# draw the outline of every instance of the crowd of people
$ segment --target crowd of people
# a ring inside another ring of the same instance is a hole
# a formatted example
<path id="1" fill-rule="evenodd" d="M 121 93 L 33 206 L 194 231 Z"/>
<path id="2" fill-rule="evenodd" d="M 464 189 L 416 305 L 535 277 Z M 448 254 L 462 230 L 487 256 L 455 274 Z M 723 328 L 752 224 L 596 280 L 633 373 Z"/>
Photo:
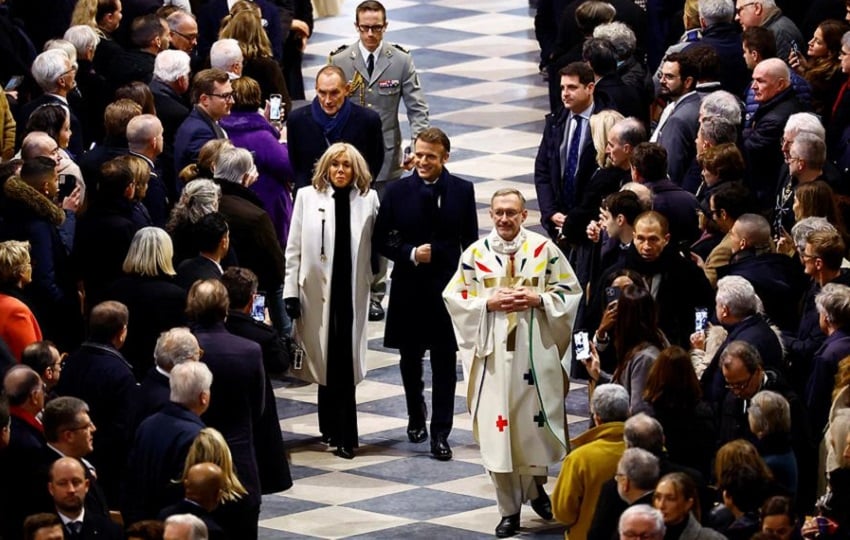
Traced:
<path id="1" fill-rule="evenodd" d="M 313 26 L 313 6 L 305 0 L 76 0 L 46 7 L 43 1 L 6 0 L 0 17 L 0 337 L 3 395 L 0 405 L 0 538 L 257 538 L 261 496 L 292 486 L 270 378 L 283 375 L 318 384 L 319 435 L 341 459 L 355 459 L 358 439 L 355 387 L 366 375 L 366 323 L 386 317 L 385 346 L 399 349 L 411 444 L 428 441 L 435 460 L 449 461 L 458 357 L 463 360 L 474 429 L 502 516 L 495 535 L 514 536 L 525 501 L 543 518 L 560 520 L 571 538 L 846 538 L 850 533 L 850 233 L 850 2 L 774 0 L 539 0 L 534 24 L 551 101 L 533 173 L 544 236 L 525 227 L 529 209 L 520 189 L 500 189 L 490 200 L 491 233 L 480 239 L 473 183 L 449 174 L 450 137 L 430 124 L 427 100 L 410 52 L 384 40 L 388 13 L 377 0 L 365 0 L 355 10 L 357 41 L 334 50 L 315 78 L 316 97 L 306 105 L 301 60 Z M 570 440 L 564 407 L 568 377 L 588 379 L 592 427 Z M 430 425 L 422 370 L 427 357 L 433 374 Z M 544 489 L 548 466 L 563 460 L 551 499 Z M 403 101 L 413 138 L 403 143 L 398 114 Z M 392 290 L 386 303 L 388 261 L 392 261 Z"/>

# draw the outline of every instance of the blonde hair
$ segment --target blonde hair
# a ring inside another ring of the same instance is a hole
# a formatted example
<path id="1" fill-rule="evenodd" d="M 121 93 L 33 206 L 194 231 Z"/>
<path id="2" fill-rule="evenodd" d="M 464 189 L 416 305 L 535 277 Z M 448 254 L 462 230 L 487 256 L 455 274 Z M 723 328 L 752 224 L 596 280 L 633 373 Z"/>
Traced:
<path id="1" fill-rule="evenodd" d="M 605 150 L 607 145 L 608 135 L 612 127 L 618 122 L 625 118 L 622 114 L 613 110 L 604 110 L 590 116 L 590 134 L 597 153 L 596 160 L 599 167 L 607 167 L 611 166 L 611 161 L 607 156 Z"/>
<path id="2" fill-rule="evenodd" d="M 146 189 L 148 185 L 150 177 L 150 167 L 145 160 L 135 155 L 130 154 L 125 156 L 121 156 L 117 158 L 125 162 L 130 172 L 137 191 Z"/>
<path id="3" fill-rule="evenodd" d="M 343 155 L 351 161 L 352 171 L 352 182 L 361 195 L 367 195 L 371 184 L 372 178 L 365 160 L 358 150 L 351 144 L 339 142 L 331 145 L 324 153 L 315 165 L 312 184 L 315 189 L 320 192 L 326 191 L 331 184 L 329 177 L 329 172 L 332 161 Z"/>
<path id="4" fill-rule="evenodd" d="M 0 284 L 17 284 L 21 276 L 25 271 L 26 265 L 30 263 L 30 243 L 25 241 L 8 240 L 10 241 L 0 242 Z"/>
<path id="5" fill-rule="evenodd" d="M 98 0 L 77 0 L 71 18 L 71 26 L 83 25 L 91 27 L 97 33 L 99 37 L 103 35 L 102 31 L 100 31 L 97 25 L 96 19 L 98 4 Z"/>
<path id="6" fill-rule="evenodd" d="M 219 33 L 219 39 L 237 39 L 244 58 L 244 61 L 259 57 L 272 57 L 270 41 L 262 25 L 261 18 L 255 9 L 237 9 L 238 5 L 245 2 L 237 2 L 232 10 L 230 15 L 226 16 L 222 22 L 223 25 Z"/>
<path id="7" fill-rule="evenodd" d="M 154 277 L 164 274 L 170 276 L 176 275 L 172 262 L 173 254 L 173 247 L 171 239 L 167 232 L 157 227 L 144 227 L 135 233 L 122 267 L 123 273 Z"/>
<path id="8" fill-rule="evenodd" d="M 190 447 L 186 459 L 183 474 L 180 480 L 181 484 L 187 477 L 191 467 L 200 463 L 213 463 L 221 467 L 224 484 L 220 497 L 220 503 L 236 501 L 248 493 L 246 489 L 238 478 L 234 467 L 230 450 L 222 434 L 214 428 L 207 427 L 201 430 Z"/>

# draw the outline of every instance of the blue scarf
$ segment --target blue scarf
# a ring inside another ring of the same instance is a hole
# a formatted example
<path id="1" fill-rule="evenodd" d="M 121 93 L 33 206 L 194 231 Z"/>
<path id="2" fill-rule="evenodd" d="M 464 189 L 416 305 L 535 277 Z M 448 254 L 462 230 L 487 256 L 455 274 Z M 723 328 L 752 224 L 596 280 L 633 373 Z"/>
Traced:
<path id="1" fill-rule="evenodd" d="M 328 145 L 340 141 L 342 131 L 350 116 L 352 108 L 350 100 L 346 98 L 342 106 L 336 115 L 332 117 L 326 114 L 321 107 L 317 96 L 312 102 L 311 106 L 311 110 L 313 118 L 321 127 Z"/>

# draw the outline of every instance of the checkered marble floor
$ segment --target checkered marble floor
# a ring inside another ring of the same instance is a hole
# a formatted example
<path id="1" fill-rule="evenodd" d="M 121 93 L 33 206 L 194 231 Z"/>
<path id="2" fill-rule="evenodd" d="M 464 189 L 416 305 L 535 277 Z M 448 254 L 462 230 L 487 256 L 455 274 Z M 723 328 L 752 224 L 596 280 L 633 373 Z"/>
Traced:
<path id="1" fill-rule="evenodd" d="M 384 323 L 369 323 L 368 377 L 357 388 L 360 447 L 353 461 L 336 458 L 318 436 L 316 385 L 301 386 L 275 381 L 275 395 L 296 485 L 286 492 L 264 497 L 260 523 L 260 538 L 490 538 L 499 519 L 493 488 L 480 462 L 479 448 L 473 439 L 465 401 L 465 382 L 460 379 L 456 391 L 454 428 L 450 439 L 455 459 L 442 463 L 431 458 L 428 443 L 412 444 L 406 438 L 406 408 L 396 352 L 382 348 Z M 545 86 L 537 72 L 538 50 L 527 0 L 440 0 L 436 1 L 384 0 L 389 26 L 386 39 L 412 50 L 430 109 L 431 124 L 447 132 L 453 144 L 448 170 L 475 183 L 482 233 L 489 228 L 489 197 L 496 189 L 509 186 L 520 189 L 529 201 L 529 226 L 539 223 L 533 179 L 533 163 L 548 105 Z M 357 38 L 353 28 L 355 0 L 347 0 L 340 16 L 318 20 L 305 57 L 304 69 L 308 100 L 313 98 L 313 78 L 330 51 Z M 573 383 L 566 403 L 571 436 L 587 429 L 587 394 L 584 385 Z M 544 522 L 527 506 L 522 514 L 522 535 L 543 538 L 563 538 L 563 529 L 555 522 Z M 430 402 L 430 373 L 426 359 L 426 401 Z M 555 466 L 547 488 L 550 492 L 559 468 Z M 403 109 L 400 113 L 405 136 L 409 135 Z"/>

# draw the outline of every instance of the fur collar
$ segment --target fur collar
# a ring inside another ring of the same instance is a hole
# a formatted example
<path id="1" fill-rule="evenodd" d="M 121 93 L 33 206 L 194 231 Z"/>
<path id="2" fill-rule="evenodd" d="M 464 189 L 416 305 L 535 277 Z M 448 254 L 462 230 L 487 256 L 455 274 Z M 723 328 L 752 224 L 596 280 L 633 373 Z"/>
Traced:
<path id="1" fill-rule="evenodd" d="M 5 183 L 4 190 L 5 196 L 11 201 L 15 202 L 28 209 L 39 217 L 48 221 L 57 226 L 61 225 L 64 221 L 65 217 L 64 211 L 45 196 L 16 176 L 11 178 Z"/>

